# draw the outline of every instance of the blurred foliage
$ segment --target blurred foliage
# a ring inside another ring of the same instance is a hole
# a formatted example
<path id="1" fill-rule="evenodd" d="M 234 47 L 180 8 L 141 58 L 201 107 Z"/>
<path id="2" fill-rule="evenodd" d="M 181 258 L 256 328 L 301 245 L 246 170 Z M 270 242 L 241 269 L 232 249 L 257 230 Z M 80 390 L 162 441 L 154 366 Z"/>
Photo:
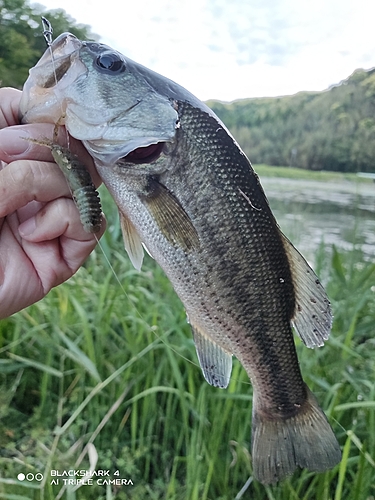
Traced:
<path id="1" fill-rule="evenodd" d="M 375 172 L 375 68 L 367 71 L 360 69 L 345 80 L 323 92 L 301 92 L 296 95 L 273 98 L 257 98 L 236 101 L 232 103 L 224 103 L 213 101 L 208 103 L 230 130 L 252 162 L 280 166 L 289 166 L 312 170 L 326 170 L 348 172 Z"/>
<path id="2" fill-rule="evenodd" d="M 46 44 L 42 33 L 41 16 L 46 17 L 52 25 L 54 39 L 63 32 L 69 31 L 82 39 L 98 39 L 96 35 L 92 34 L 89 26 L 76 23 L 64 10 L 60 9 L 50 11 L 46 10 L 44 6 L 37 4 L 30 6 L 26 0 L 0 0 L 0 85 L 21 88 L 28 75 L 29 69 L 34 66 L 45 50 Z"/>

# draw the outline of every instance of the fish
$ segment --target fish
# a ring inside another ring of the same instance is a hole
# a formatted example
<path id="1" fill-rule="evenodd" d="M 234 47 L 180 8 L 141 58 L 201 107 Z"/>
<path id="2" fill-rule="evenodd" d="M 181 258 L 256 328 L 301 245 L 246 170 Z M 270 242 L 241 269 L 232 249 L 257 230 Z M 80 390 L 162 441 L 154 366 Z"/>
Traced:
<path id="1" fill-rule="evenodd" d="M 82 142 L 93 158 L 99 174 L 118 207 L 125 247 L 134 266 L 141 269 L 144 247 L 163 269 L 183 304 L 191 327 L 199 363 L 206 381 L 215 387 L 226 388 L 230 381 L 233 355 L 239 360 L 249 377 L 253 388 L 251 453 L 254 478 L 264 484 L 272 484 L 289 476 L 300 467 L 319 473 L 332 468 L 341 460 L 340 447 L 326 416 L 303 379 L 296 352 L 293 329 L 308 348 L 322 346 L 329 336 L 332 322 L 331 305 L 321 282 L 303 257 L 281 231 L 273 215 L 259 179 L 250 162 L 226 127 L 209 107 L 181 86 L 133 61 L 110 47 L 100 43 L 81 41 L 68 32 L 59 36 L 32 69 L 24 86 L 20 107 L 24 122 L 63 123 L 71 135 Z"/>

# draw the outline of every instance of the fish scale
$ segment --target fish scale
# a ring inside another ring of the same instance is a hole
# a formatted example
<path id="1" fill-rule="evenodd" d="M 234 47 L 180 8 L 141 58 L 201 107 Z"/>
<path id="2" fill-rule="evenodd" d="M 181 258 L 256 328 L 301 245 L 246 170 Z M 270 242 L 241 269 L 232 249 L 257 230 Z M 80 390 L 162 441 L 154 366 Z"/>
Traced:
<path id="1" fill-rule="evenodd" d="M 230 380 L 233 355 L 237 357 L 247 372 L 253 386 L 252 427 L 251 449 L 254 477 L 265 484 L 273 483 L 291 474 L 299 467 L 319 472 L 334 467 L 341 459 L 340 447 L 325 416 L 301 375 L 291 326 L 308 347 L 320 347 L 329 336 L 332 319 L 329 301 L 320 282 L 309 265 L 279 229 L 257 176 L 247 158 L 226 128 L 210 109 L 182 87 L 123 56 L 106 45 L 90 42 L 82 42 L 69 33 L 58 37 L 33 69 L 25 85 L 20 106 L 24 122 L 64 123 L 70 134 L 83 143 L 93 158 L 99 174 L 118 206 L 125 247 L 135 267 L 141 269 L 144 245 L 164 270 L 184 305 L 191 325 L 198 358 L 205 380 L 216 387 L 226 388 Z M 54 66 L 61 69 L 54 78 Z"/>
<path id="2" fill-rule="evenodd" d="M 205 151 L 209 154 L 203 158 L 190 155 L 185 160 L 179 159 L 178 175 L 175 170 L 167 172 L 160 180 L 173 192 L 177 183 L 180 187 L 180 203 L 186 209 L 182 192 L 186 192 L 185 178 L 189 177 L 189 184 L 204 186 L 194 200 L 197 207 L 189 207 L 194 216 L 195 224 L 200 240 L 200 248 L 195 252 L 204 254 L 199 260 L 194 253 L 187 255 L 183 267 L 192 269 L 192 275 L 200 277 L 186 284 L 185 280 L 181 280 L 182 286 L 176 290 L 187 309 L 190 321 L 196 324 L 225 349 L 237 356 L 249 374 L 254 386 L 259 393 L 259 403 L 263 410 L 286 418 L 297 413 L 298 409 L 307 398 L 306 389 L 301 377 L 290 324 L 294 311 L 294 290 L 290 271 L 281 238 L 275 237 L 276 224 L 257 178 L 246 159 L 228 135 L 224 147 L 216 121 L 205 113 L 186 104 L 179 103 L 178 109 L 181 126 L 176 140 L 182 142 L 181 150 L 189 151 L 190 143 L 198 133 L 204 140 Z M 218 212 L 226 212 L 227 207 L 228 213 L 224 230 L 217 233 L 217 223 L 211 224 Z M 207 291 L 214 287 L 220 287 L 220 300 L 214 308 Z M 207 312 L 216 308 L 227 319 L 219 324 Z M 177 276 L 179 271 L 173 266 L 174 258 L 165 267 L 168 276 Z M 239 194 L 239 189 L 245 191 L 254 201 L 255 209 Z M 206 301 L 191 305 L 195 297 L 207 296 Z M 222 197 L 216 198 L 217 189 L 221 191 L 229 206 L 225 206 Z M 207 262 L 216 263 L 215 272 L 213 264 L 208 271 Z M 226 175 L 224 184 L 218 181 Z M 218 167 L 222 175 L 215 175 Z M 196 168 L 196 161 L 201 166 Z"/>

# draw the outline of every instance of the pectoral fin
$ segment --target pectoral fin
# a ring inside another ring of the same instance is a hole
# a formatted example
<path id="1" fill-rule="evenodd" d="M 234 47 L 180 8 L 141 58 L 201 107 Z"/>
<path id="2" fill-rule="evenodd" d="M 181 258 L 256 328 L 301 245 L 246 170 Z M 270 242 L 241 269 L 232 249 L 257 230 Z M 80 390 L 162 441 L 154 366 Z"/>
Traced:
<path id="1" fill-rule="evenodd" d="M 307 347 L 313 347 L 322 346 L 329 336 L 332 323 L 332 316 L 330 304 L 326 293 L 317 276 L 302 256 L 285 236 L 282 235 L 285 249 L 287 253 L 293 280 L 295 291 L 295 298 L 296 302 L 295 311 L 292 322 L 298 335 Z"/>
<path id="2" fill-rule="evenodd" d="M 164 186 L 155 179 L 151 178 L 148 180 L 147 195 L 142 197 L 142 200 L 153 217 L 164 237 L 173 245 L 182 249 L 183 251 L 188 252 L 195 248 L 199 247 L 199 240 L 198 235 L 194 226 L 188 215 L 183 208 L 175 196 Z"/>
<path id="3" fill-rule="evenodd" d="M 132 263 L 137 270 L 140 271 L 142 265 L 144 254 L 142 243 L 138 234 L 134 226 L 130 220 L 120 211 L 119 211 L 121 227 L 123 236 L 124 244 L 126 250 Z"/>
<path id="4" fill-rule="evenodd" d="M 194 339 L 199 362 L 204 376 L 207 382 L 215 387 L 226 388 L 229 384 L 232 367 L 232 355 L 219 346 L 192 324 Z"/>

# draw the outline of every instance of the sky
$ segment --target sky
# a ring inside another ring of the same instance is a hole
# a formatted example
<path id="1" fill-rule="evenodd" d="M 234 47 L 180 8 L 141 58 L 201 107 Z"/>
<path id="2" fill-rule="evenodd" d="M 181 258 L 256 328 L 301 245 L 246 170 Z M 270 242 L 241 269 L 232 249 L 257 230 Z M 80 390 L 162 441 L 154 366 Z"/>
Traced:
<path id="1" fill-rule="evenodd" d="M 77 23 L 90 25 L 92 31 L 100 36 L 100 41 L 121 52 L 128 57 L 179 83 L 202 100 L 217 99 L 225 101 L 253 97 L 288 95 L 305 90 L 316 91 L 326 89 L 346 78 L 357 68 L 369 69 L 375 66 L 375 41 L 374 26 L 375 4 L 370 0 L 39 0 L 49 10 L 62 7 Z"/>

